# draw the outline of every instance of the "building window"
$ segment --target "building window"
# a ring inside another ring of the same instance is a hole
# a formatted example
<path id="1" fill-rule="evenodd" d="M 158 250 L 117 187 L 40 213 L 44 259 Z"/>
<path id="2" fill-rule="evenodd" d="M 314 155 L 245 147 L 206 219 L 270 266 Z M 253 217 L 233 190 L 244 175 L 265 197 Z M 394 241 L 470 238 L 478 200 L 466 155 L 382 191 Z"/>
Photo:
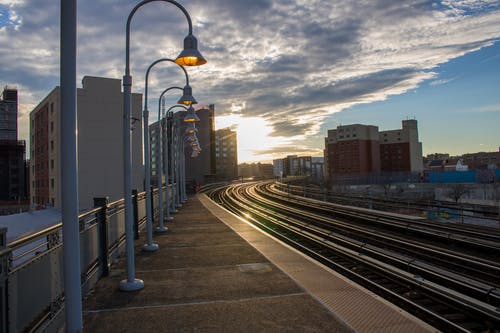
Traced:
<path id="1" fill-rule="evenodd" d="M 51 151 L 55 150 L 54 149 L 54 141 L 52 140 L 50 141 Z"/>
<path id="2" fill-rule="evenodd" d="M 50 113 L 53 114 L 54 110 L 54 105 L 53 101 L 50 105 Z"/>
<path id="3" fill-rule="evenodd" d="M 55 181 L 54 183 L 54 178 L 51 178 L 51 189 L 54 189 L 54 185 Z"/>
<path id="4" fill-rule="evenodd" d="M 52 158 L 50 162 L 51 168 L 52 171 L 54 168 L 54 161 Z"/>
<path id="5" fill-rule="evenodd" d="M 54 124 L 52 120 L 50 123 L 50 130 L 52 134 L 54 130 Z"/>

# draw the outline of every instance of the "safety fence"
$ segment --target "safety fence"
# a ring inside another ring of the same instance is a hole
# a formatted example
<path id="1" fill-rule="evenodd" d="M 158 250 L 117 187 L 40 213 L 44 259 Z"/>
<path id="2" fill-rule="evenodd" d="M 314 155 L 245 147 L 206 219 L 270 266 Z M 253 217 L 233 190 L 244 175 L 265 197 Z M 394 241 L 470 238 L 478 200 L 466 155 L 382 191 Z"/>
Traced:
<path id="1" fill-rule="evenodd" d="M 6 228 L 0 229 L 0 332 L 58 332 L 64 324 L 64 306 L 62 222 L 6 244 Z M 124 250 L 125 242 L 125 215 L 123 199 L 110 203 L 107 198 L 94 198 L 95 208 L 80 215 L 78 220 L 80 233 L 80 260 L 82 295 L 86 295 L 100 278 L 108 275 L 112 264 Z M 134 238 L 139 238 L 139 231 L 145 227 L 146 217 L 146 197 L 144 192 L 133 191 Z M 157 188 L 152 192 L 153 214 L 157 214 L 159 192 Z M 171 186 L 167 187 L 171 195 Z"/>

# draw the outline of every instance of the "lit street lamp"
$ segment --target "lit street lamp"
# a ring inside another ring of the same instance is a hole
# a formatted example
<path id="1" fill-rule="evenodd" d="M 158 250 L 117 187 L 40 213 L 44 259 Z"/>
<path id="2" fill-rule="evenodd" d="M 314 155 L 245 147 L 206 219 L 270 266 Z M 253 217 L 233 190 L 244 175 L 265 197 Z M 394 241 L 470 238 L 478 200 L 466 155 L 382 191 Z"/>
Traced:
<path id="1" fill-rule="evenodd" d="M 158 176 L 157 185 L 159 189 L 159 226 L 157 229 L 158 232 L 164 232 L 168 229 L 164 226 L 164 222 L 172 221 L 173 219 L 170 215 L 170 205 L 169 203 L 170 199 L 168 185 L 169 185 L 168 164 L 168 132 L 166 131 L 166 143 L 163 147 L 164 158 L 165 162 L 164 172 L 165 174 L 166 194 L 165 202 L 166 200 L 166 213 L 164 218 L 163 212 L 162 181 L 162 146 L 161 111 L 162 101 L 165 94 L 172 89 L 182 89 L 179 87 L 171 87 L 164 90 L 159 97 L 158 106 L 158 125 L 157 144 L 158 148 L 157 161 L 157 174 Z M 173 107 L 182 107 L 187 109 L 187 107 L 183 105 L 177 105 Z M 167 119 L 165 114 L 165 130 L 167 127 Z M 186 80 L 188 80 L 187 72 L 186 74 Z M 194 99 L 193 97 L 193 101 L 196 102 Z"/>
<path id="2" fill-rule="evenodd" d="M 171 141 L 172 147 L 170 150 L 171 151 L 172 159 L 170 163 L 170 170 L 172 177 L 172 200 L 171 207 L 169 211 L 176 214 L 178 208 L 180 207 L 179 203 L 178 192 L 179 186 L 178 167 L 177 150 L 174 148 L 177 147 L 176 143 L 178 136 L 176 133 L 178 126 L 173 118 L 173 109 L 180 107 L 186 110 L 187 112 L 188 108 L 183 105 L 175 105 L 170 107 L 167 111 L 168 118 L 172 119 Z M 166 155 L 165 160 L 167 161 L 166 164 L 165 173 L 168 174 L 168 155 Z M 167 144 L 168 146 L 168 139 Z"/>
<path id="3" fill-rule="evenodd" d="M 188 34 L 184 40 L 184 49 L 176 59 L 175 62 L 181 65 L 188 66 L 195 66 L 204 64 L 206 61 L 197 49 L 197 40 L 192 34 L 192 23 L 189 15 L 185 8 L 174 0 L 143 0 L 133 8 L 128 17 L 126 25 L 126 29 L 125 72 L 123 78 L 124 111 L 123 128 L 123 148 L 124 170 L 124 192 L 125 214 L 126 247 L 127 259 L 127 279 L 120 281 L 119 288 L 124 291 L 132 291 L 141 289 L 145 286 L 143 281 L 135 278 L 134 247 L 133 222 L 132 191 L 132 179 L 131 166 L 132 162 L 131 145 L 131 101 L 132 77 L 130 74 L 130 26 L 132 18 L 135 13 L 141 6 L 154 1 L 160 1 L 170 3 L 179 8 L 184 14 L 187 20 L 189 29 Z"/>
<path id="4" fill-rule="evenodd" d="M 191 157 L 196 157 L 201 150 L 196 134 L 197 130 L 193 123 L 200 121 L 191 105 L 187 111 L 187 115 L 183 118 L 183 122 L 188 125 L 185 130 L 185 134 L 181 136 L 180 119 L 177 119 L 177 124 L 174 138 L 171 143 L 175 144 L 174 153 L 173 162 L 175 166 L 173 173 L 176 177 L 175 206 L 180 208 L 187 199 L 186 192 L 185 155 L 185 148 L 184 144 L 188 142 L 196 154 Z"/>
<path id="5" fill-rule="evenodd" d="M 148 98 L 148 90 L 149 74 L 152 68 L 157 64 L 161 62 L 171 62 L 175 64 L 174 60 L 167 58 L 163 58 L 155 61 L 149 66 L 146 72 L 145 79 L 144 105 L 143 118 L 144 154 L 144 166 L 146 201 L 146 216 L 147 238 L 147 243 L 143 246 L 143 250 L 153 252 L 158 250 L 158 245 L 153 242 L 153 227 L 151 188 L 151 175 L 149 133 L 149 121 Z M 189 84 L 188 74 L 183 66 L 177 65 L 184 71 L 186 82 L 184 89 L 178 87 L 174 87 L 183 91 L 183 95 L 177 103 L 186 105 L 190 105 L 197 102 L 192 95 L 192 90 Z M 161 177 L 159 177 L 159 217 L 163 221 L 162 193 Z M 161 140 L 161 129 L 157 132 Z M 166 231 L 164 227 L 160 231 Z M 157 117 L 160 118 L 160 112 Z M 159 170 L 161 175 L 161 166 Z"/>

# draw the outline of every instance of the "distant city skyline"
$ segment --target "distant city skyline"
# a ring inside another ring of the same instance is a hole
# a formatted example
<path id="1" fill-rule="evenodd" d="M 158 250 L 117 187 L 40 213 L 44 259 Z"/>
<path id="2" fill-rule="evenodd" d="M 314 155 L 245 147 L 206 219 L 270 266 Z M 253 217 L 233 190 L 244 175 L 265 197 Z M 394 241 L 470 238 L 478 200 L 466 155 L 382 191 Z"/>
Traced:
<path id="1" fill-rule="evenodd" d="M 187 0 L 181 2 L 191 14 L 200 49 L 209 62 L 203 67 L 188 70 L 195 96 L 201 104 L 215 104 L 217 128 L 231 126 L 238 131 L 239 162 L 268 161 L 291 154 L 321 156 L 327 131 L 341 124 L 362 124 L 379 126 L 380 131 L 400 127 L 401 119 L 417 119 L 424 155 L 439 152 L 453 155 L 481 151 L 497 151 L 500 144 L 500 93 L 500 3 L 494 0 L 391 2 L 375 0 L 368 3 L 359 1 L 303 1 Z M 39 6 L 24 0 L 10 1 L 0 0 L 0 85 L 18 85 L 20 107 L 19 138 L 28 140 L 28 114 L 59 81 L 59 1 L 50 0 Z M 85 75 L 122 78 L 124 64 L 124 30 L 126 17 L 137 1 L 99 0 L 78 3 L 78 81 Z M 145 68 L 160 57 L 176 57 L 187 31 L 184 17 L 168 4 L 155 3 L 137 13 L 132 24 L 132 74 L 134 78 L 133 92 L 142 92 Z M 153 73 L 150 83 L 150 104 L 155 105 L 159 94 L 165 87 L 182 83 L 182 73 L 171 66 L 164 66 Z"/>

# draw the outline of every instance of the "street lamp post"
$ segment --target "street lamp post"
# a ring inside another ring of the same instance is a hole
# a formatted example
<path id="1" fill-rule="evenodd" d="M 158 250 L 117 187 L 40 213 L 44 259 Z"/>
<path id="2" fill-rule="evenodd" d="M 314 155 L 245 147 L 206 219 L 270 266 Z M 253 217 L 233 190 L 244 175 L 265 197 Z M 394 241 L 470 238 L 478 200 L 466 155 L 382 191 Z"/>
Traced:
<path id="1" fill-rule="evenodd" d="M 147 69 L 145 77 L 144 107 L 143 116 L 144 156 L 145 192 L 146 192 L 146 215 L 147 237 L 147 243 L 143 246 L 143 250 L 153 252 L 158 250 L 158 244 L 153 243 L 153 226 L 151 188 L 151 175 L 149 133 L 149 121 L 148 98 L 148 90 L 149 74 L 152 68 L 157 64 L 163 62 L 171 62 L 175 64 L 174 60 L 167 58 L 162 58 L 153 62 Z M 183 95 L 178 102 L 179 104 L 190 105 L 197 102 L 192 95 L 192 90 L 189 84 L 189 80 L 187 72 L 183 66 L 177 64 L 183 71 L 185 75 L 186 83 L 184 89 L 178 87 L 174 87 L 183 91 Z M 158 184 L 159 198 L 159 218 L 161 222 L 163 218 L 161 174 L 161 166 L 158 170 L 160 175 Z M 159 231 L 163 232 L 167 230 L 162 226 Z M 161 139 L 161 126 L 158 132 Z M 160 114 L 158 114 L 158 118 L 160 119 Z M 161 141 L 159 143 L 161 148 Z"/>
<path id="2" fill-rule="evenodd" d="M 172 174 L 175 179 L 175 194 L 173 204 L 174 209 L 182 206 L 182 205 L 187 199 L 185 188 L 186 184 L 185 165 L 185 152 L 184 143 L 189 140 L 193 149 L 193 151 L 196 150 L 196 157 L 200 150 L 198 140 L 195 134 L 197 131 L 193 123 L 200 121 L 191 105 L 187 110 L 187 113 L 182 122 L 192 125 L 186 129 L 186 135 L 181 137 L 180 119 L 176 119 L 175 131 L 172 131 L 173 158 L 172 159 Z M 196 142 L 195 146 L 192 145 Z"/>
<path id="3" fill-rule="evenodd" d="M 180 119 L 175 119 L 174 123 L 174 128 L 172 131 L 173 138 L 172 143 L 173 147 L 172 151 L 173 151 L 172 163 L 173 167 L 173 177 L 175 181 L 175 193 L 173 202 L 173 206 L 175 210 L 181 207 L 179 196 L 180 186 L 180 178 L 179 171 L 180 173 L 179 164 L 180 150 L 179 145 Z"/>
<path id="4" fill-rule="evenodd" d="M 184 105 L 174 105 L 169 108 L 166 113 L 167 118 L 172 118 L 172 127 L 170 141 L 172 145 L 170 150 L 172 157 L 170 164 L 170 173 L 172 176 L 172 199 L 170 208 L 169 212 L 173 213 L 177 213 L 177 207 L 178 197 L 177 198 L 178 189 L 177 191 L 179 185 L 177 180 L 176 167 L 177 160 L 176 158 L 177 152 L 175 148 L 176 146 L 175 142 L 177 137 L 175 134 L 177 127 L 173 118 L 173 109 L 178 107 L 183 108 L 187 111 L 189 109 Z M 169 174 L 168 167 L 169 166 L 168 159 L 168 151 L 165 156 L 165 174 Z M 169 141 L 167 138 L 167 147 Z"/>
<path id="5" fill-rule="evenodd" d="M 189 143 L 192 149 L 192 157 L 197 157 L 202 148 L 199 148 L 199 143 L 198 139 L 194 133 L 186 134 L 182 138 L 180 145 L 179 168 L 179 173 L 180 177 L 179 181 L 180 185 L 179 194 L 179 199 L 182 204 L 187 201 L 186 186 L 186 180 L 185 143 Z"/>
<path id="6" fill-rule="evenodd" d="M 163 214 L 162 204 L 163 200 L 162 195 L 162 190 L 160 190 L 159 197 L 160 206 L 159 217 L 159 225 L 157 229 L 158 232 L 164 232 L 169 229 L 164 226 L 164 222 L 172 221 L 172 217 L 170 215 L 170 207 L 169 203 L 170 199 L 168 185 L 169 185 L 168 166 L 168 131 L 166 134 L 166 143 L 163 148 L 165 163 L 164 171 L 165 175 L 166 193 L 165 192 L 166 198 L 165 197 L 166 205 L 166 213 L 165 218 Z M 161 189 L 162 187 L 162 182 L 161 175 L 163 167 L 162 166 L 162 136 L 161 121 L 162 117 L 161 112 L 162 101 L 165 94 L 169 91 L 173 89 L 183 89 L 179 87 L 171 87 L 164 90 L 161 94 L 159 98 L 158 105 L 158 123 L 159 128 L 157 136 L 158 148 L 157 168 L 159 175 L 157 183 L 158 188 Z M 167 130 L 167 119 L 165 116 L 165 127 Z M 187 109 L 184 105 L 176 105 L 179 107 L 183 107 Z M 186 80 L 188 80 L 187 72 L 186 74 Z"/>
<path id="7" fill-rule="evenodd" d="M 160 1 L 170 3 L 179 8 L 184 14 L 187 20 L 189 29 L 188 34 L 184 40 L 184 49 L 176 59 L 175 62 L 181 65 L 190 66 L 203 65 L 206 61 L 197 49 L 197 40 L 192 34 L 192 26 L 191 19 L 185 8 L 174 0 L 143 0 L 134 7 L 127 18 L 126 28 L 125 71 L 123 78 L 124 114 L 123 117 L 123 150 L 124 172 L 124 192 L 125 214 L 126 247 L 127 259 L 127 279 L 120 281 L 119 288 L 124 291 L 134 291 L 144 288 L 144 281 L 135 278 L 134 248 L 132 194 L 132 181 L 131 166 L 132 162 L 131 153 L 131 101 L 132 77 L 130 74 L 130 26 L 132 18 L 136 11 L 145 4 L 155 1 Z"/>

